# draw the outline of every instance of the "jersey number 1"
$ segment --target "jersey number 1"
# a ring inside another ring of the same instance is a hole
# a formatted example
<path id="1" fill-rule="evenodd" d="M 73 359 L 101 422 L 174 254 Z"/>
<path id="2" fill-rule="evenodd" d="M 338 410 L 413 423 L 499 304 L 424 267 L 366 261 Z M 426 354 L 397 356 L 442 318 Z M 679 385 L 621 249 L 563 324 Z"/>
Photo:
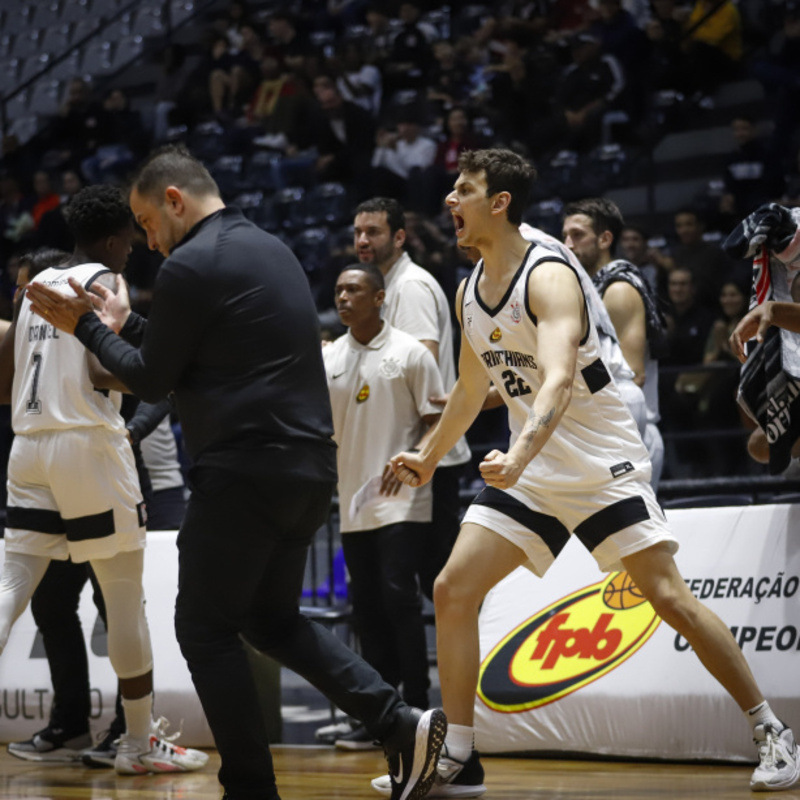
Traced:
<path id="1" fill-rule="evenodd" d="M 41 371 L 42 357 L 41 353 L 33 353 L 32 358 L 34 367 L 34 371 L 30 396 L 26 404 L 26 413 L 33 414 L 42 414 L 42 405 L 41 401 L 38 397 L 39 380 Z"/>

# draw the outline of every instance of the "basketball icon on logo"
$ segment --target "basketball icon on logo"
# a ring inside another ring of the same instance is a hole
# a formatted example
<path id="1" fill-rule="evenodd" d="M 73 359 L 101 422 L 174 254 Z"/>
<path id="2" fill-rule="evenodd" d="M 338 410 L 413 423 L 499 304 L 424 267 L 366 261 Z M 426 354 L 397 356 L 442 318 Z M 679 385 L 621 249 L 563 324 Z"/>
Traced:
<path id="1" fill-rule="evenodd" d="M 609 608 L 617 610 L 629 609 L 648 602 L 627 572 L 618 572 L 612 576 L 603 588 L 603 602 Z"/>

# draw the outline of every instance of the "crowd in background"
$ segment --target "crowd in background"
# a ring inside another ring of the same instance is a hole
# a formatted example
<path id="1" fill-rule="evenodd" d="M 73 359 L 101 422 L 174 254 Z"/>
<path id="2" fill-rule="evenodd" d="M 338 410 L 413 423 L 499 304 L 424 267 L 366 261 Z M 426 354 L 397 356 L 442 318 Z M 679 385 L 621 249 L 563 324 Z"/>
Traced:
<path id="1" fill-rule="evenodd" d="M 559 202 L 604 193 L 612 174 L 592 171 L 613 148 L 652 149 L 671 113 L 685 117 L 709 112 L 720 84 L 753 76 L 766 88 L 763 115 L 730 118 L 730 150 L 716 193 L 706 194 L 667 221 L 637 219 L 624 232 L 616 255 L 634 262 L 658 294 L 669 323 L 670 355 L 662 360 L 661 405 L 664 431 L 742 429 L 747 425 L 734 402 L 738 376 L 726 337 L 749 303 L 751 264 L 730 261 L 718 244 L 741 218 L 766 201 L 800 205 L 797 119 L 800 96 L 800 4 L 792 0 L 780 3 L 655 0 L 542 0 L 446 5 L 436 0 L 392 3 L 361 0 L 300 0 L 283 6 L 237 0 L 202 19 L 194 45 L 172 43 L 158 52 L 158 77 L 140 103 L 119 85 L 98 85 L 81 76 L 69 81 L 62 107 L 28 143 L 5 135 L 0 166 L 0 317 L 10 318 L 18 255 L 39 245 L 72 250 L 62 211 L 83 184 L 123 181 L 151 146 L 181 139 L 209 166 L 228 202 L 241 207 L 250 218 L 286 239 L 304 264 L 327 336 L 340 332 L 333 308 L 333 285 L 342 267 L 354 261 L 351 213 L 357 202 L 377 194 L 397 198 L 408 211 L 406 247 L 413 260 L 436 275 L 450 301 L 472 264 L 458 249 L 442 200 L 455 178 L 459 152 L 476 147 L 502 144 L 526 155 L 539 167 L 540 179 L 527 220 L 560 237 Z M 664 476 L 720 473 L 751 470 L 741 436 L 706 443 L 677 436 Z M 135 309 L 146 313 L 160 259 L 139 239 L 126 270 Z M 475 437 L 498 436 L 492 423 L 483 423 Z"/>

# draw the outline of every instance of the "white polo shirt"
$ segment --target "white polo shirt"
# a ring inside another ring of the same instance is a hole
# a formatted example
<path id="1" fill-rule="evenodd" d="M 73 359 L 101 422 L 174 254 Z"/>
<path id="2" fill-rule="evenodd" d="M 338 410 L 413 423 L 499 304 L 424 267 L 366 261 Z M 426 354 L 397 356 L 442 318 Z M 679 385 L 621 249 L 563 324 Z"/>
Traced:
<path id="1" fill-rule="evenodd" d="M 381 476 L 389 458 L 416 445 L 426 429 L 422 416 L 441 413 L 441 408 L 429 402 L 429 398 L 444 393 L 441 378 L 433 354 L 413 337 L 384 322 L 382 331 L 366 345 L 362 345 L 348 332 L 322 350 L 333 412 L 334 438 L 338 446 L 340 528 L 342 532 L 370 530 L 401 522 L 431 522 L 431 485 L 405 491 L 401 499 L 381 500 L 364 505 L 353 517 L 351 510 L 351 501 L 360 488 L 372 479 Z"/>
<path id="2" fill-rule="evenodd" d="M 426 340 L 437 341 L 439 349 L 439 367 L 445 392 L 450 393 L 456 381 L 456 370 L 453 347 L 453 337 L 450 313 L 446 297 L 440 285 L 431 273 L 414 263 L 405 251 L 384 277 L 386 298 L 383 307 L 383 318 L 391 325 L 420 341 Z M 466 440 L 463 436 L 453 449 L 441 460 L 440 465 L 445 467 L 463 464 L 470 460 L 471 454 Z"/>

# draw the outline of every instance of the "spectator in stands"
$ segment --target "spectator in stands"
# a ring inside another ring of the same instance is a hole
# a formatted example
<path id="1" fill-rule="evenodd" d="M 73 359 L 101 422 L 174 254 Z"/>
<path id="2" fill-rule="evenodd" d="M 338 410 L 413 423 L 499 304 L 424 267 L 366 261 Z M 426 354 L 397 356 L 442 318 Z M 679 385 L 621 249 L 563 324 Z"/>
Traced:
<path id="1" fill-rule="evenodd" d="M 331 75 L 321 75 L 314 79 L 313 88 L 317 102 L 318 110 L 310 133 L 319 153 L 315 167 L 317 178 L 322 181 L 339 181 L 352 184 L 356 197 L 363 197 L 368 193 L 371 156 L 374 148 L 374 122 L 372 116 L 361 107 L 343 99 Z"/>
<path id="2" fill-rule="evenodd" d="M 386 9 L 386 4 L 381 2 L 373 2 L 366 6 L 366 20 L 369 34 L 365 37 L 365 59 L 379 68 L 382 72 L 388 59 L 394 37 L 389 16 Z"/>
<path id="3" fill-rule="evenodd" d="M 731 230 L 739 220 L 745 217 L 759 206 L 776 196 L 778 191 L 769 172 L 766 149 L 759 137 L 755 121 L 751 116 L 740 114 L 732 119 L 731 128 L 736 147 L 734 151 L 727 157 L 724 176 L 725 191 L 720 199 L 719 210 L 725 221 L 725 230 Z"/>
<path id="4" fill-rule="evenodd" d="M 688 88 L 682 48 L 683 28 L 683 21 L 676 5 L 676 0 L 651 0 L 651 15 L 644 27 L 649 46 L 648 64 L 645 70 L 647 83 L 653 90 L 671 90 L 684 93 Z"/>
<path id="5" fill-rule="evenodd" d="M 82 78 L 74 78 L 69 82 L 65 100 L 45 136 L 50 148 L 52 163 L 65 167 L 76 167 L 81 160 L 93 152 L 97 146 L 105 124 L 105 112 L 101 103 L 95 99 L 88 83 Z"/>
<path id="6" fill-rule="evenodd" d="M 441 375 L 431 352 L 414 337 L 395 328 L 380 317 L 385 296 L 383 272 L 373 264 L 353 264 L 339 275 L 335 291 L 337 311 L 348 332 L 323 350 L 337 449 L 342 544 L 349 573 L 354 621 L 364 659 L 373 666 L 390 685 L 401 686 L 404 701 L 424 709 L 428 707 L 429 680 L 426 635 L 417 573 L 432 517 L 432 490 L 406 492 L 387 468 L 394 444 L 402 442 L 413 448 L 420 446 L 428 427 L 438 421 L 440 409 L 429 400 L 443 392 Z M 373 736 L 362 726 L 336 739 L 336 745 L 344 749 L 367 749 L 376 747 Z M 373 493 L 381 484 L 386 495 L 371 498 L 360 490 L 371 485 Z"/>
<path id="7" fill-rule="evenodd" d="M 45 212 L 42 216 L 34 238 L 37 246 L 53 248 L 70 252 L 74 247 L 75 243 L 64 215 L 64 211 L 73 197 L 83 188 L 84 182 L 79 172 L 73 169 L 66 169 L 61 172 L 61 192 L 59 205 L 50 211 Z"/>
<path id="8" fill-rule="evenodd" d="M 435 62 L 428 80 L 427 97 L 437 115 L 444 116 L 449 109 L 466 100 L 468 83 L 468 70 L 458 56 L 458 52 L 452 42 L 441 40 L 434 43 L 432 50 Z"/>
<path id="9" fill-rule="evenodd" d="M 737 357 L 732 351 L 729 339 L 739 321 L 743 318 L 748 308 L 748 294 L 740 284 L 729 280 L 721 288 L 719 299 L 719 304 L 721 312 L 713 324 L 706 342 L 703 363 L 707 364 L 723 361 L 738 361 Z"/>
<path id="10" fill-rule="evenodd" d="M 271 15 L 268 23 L 269 41 L 267 45 L 267 52 L 276 56 L 284 67 L 298 72 L 302 70 L 304 59 L 313 52 L 313 48 L 305 32 L 296 19 L 291 13 L 279 10 Z"/>
<path id="11" fill-rule="evenodd" d="M 236 61 L 227 37 L 222 34 L 215 34 L 211 37 L 205 57 L 193 76 L 192 83 L 202 81 L 203 76 L 206 77 L 211 110 L 215 116 L 220 117 L 232 111 L 234 106 L 234 87 L 232 74 Z"/>
<path id="12" fill-rule="evenodd" d="M 112 88 L 106 95 L 103 102 L 103 127 L 98 133 L 96 151 L 81 162 L 81 169 L 89 183 L 105 183 L 121 180 L 138 158 L 142 157 L 149 147 L 149 137 L 144 128 L 139 112 L 130 108 L 128 97 L 121 88 Z"/>
<path id="13" fill-rule="evenodd" d="M 703 363 L 706 343 L 715 318 L 714 312 L 698 301 L 698 294 L 693 271 L 687 267 L 677 266 L 670 272 L 668 282 L 669 307 L 667 314 L 669 353 L 663 363 L 670 365 L 695 365 Z"/>
<path id="14" fill-rule="evenodd" d="M 243 27 L 251 22 L 251 13 L 247 3 L 242 0 L 231 0 L 225 12 L 214 21 L 214 29 L 226 36 L 233 51 L 241 50 L 243 36 L 242 31 Z"/>
<path id="15" fill-rule="evenodd" d="M 696 100 L 710 95 L 720 83 L 737 75 L 742 53 L 742 26 L 740 13 L 733 0 L 696 0 L 685 24 L 683 44 L 686 74 L 691 77 Z"/>
<path id="16" fill-rule="evenodd" d="M 421 4 L 415 0 L 400 3 L 398 16 L 403 25 L 393 39 L 384 68 L 384 79 L 387 96 L 391 98 L 394 93 L 403 90 L 419 90 L 427 85 L 427 77 L 434 65 L 432 43 L 436 37 L 436 29 L 421 22 Z"/>
<path id="17" fill-rule="evenodd" d="M 187 82 L 192 72 L 192 64 L 187 58 L 186 50 L 182 45 L 173 42 L 165 47 L 161 53 L 159 66 L 160 68 L 154 92 L 155 112 L 153 135 L 154 142 L 159 145 L 167 140 L 169 128 L 175 125 L 183 124 L 187 118 L 184 94 Z"/>
<path id="18" fill-rule="evenodd" d="M 383 79 L 380 71 L 375 65 L 366 62 L 363 45 L 356 41 L 345 41 L 340 47 L 336 58 L 327 60 L 326 67 L 336 75 L 337 86 L 344 100 L 355 103 L 365 109 L 375 118 L 380 114 L 383 90 Z"/>
<path id="19" fill-rule="evenodd" d="M 588 150 L 600 142 L 603 114 L 618 106 L 626 83 L 623 69 L 615 57 L 602 52 L 599 40 L 594 36 L 587 33 L 578 33 L 571 38 L 572 63 L 564 70 L 556 88 L 554 113 L 535 127 L 531 143 L 531 151 L 537 154 L 556 145 L 576 150 Z"/>
<path id="20" fill-rule="evenodd" d="M 643 228 L 635 225 L 627 224 L 622 229 L 619 239 L 619 248 L 621 257 L 636 266 L 652 291 L 656 295 L 663 294 L 661 287 L 666 288 L 666 277 L 652 259 L 651 249 L 648 244 L 648 237 Z"/>
<path id="21" fill-rule="evenodd" d="M 34 227 L 37 229 L 44 214 L 56 208 L 60 203 L 60 197 L 53 189 L 49 173 L 44 170 L 37 170 L 33 176 L 33 187 L 36 198 L 35 202 L 32 208 L 31 213 L 34 223 Z"/>
<path id="22" fill-rule="evenodd" d="M 684 207 L 674 213 L 674 227 L 678 242 L 671 250 L 669 255 L 652 252 L 657 265 L 669 273 L 678 266 L 688 269 L 692 273 L 694 290 L 697 301 L 707 308 L 716 310 L 719 291 L 724 281 L 731 276 L 734 266 L 722 249 L 718 245 L 704 241 L 705 223 L 696 209 Z M 668 298 L 672 301 L 671 292 Z"/>
<path id="23" fill-rule="evenodd" d="M 265 55 L 262 59 L 260 67 L 261 79 L 246 110 L 246 122 L 252 129 L 252 136 L 268 137 L 259 144 L 268 145 L 272 149 L 292 152 L 305 144 L 309 136 L 308 130 L 314 103 L 304 83 L 292 72 L 281 69 L 278 60 L 272 55 Z"/>
<path id="24" fill-rule="evenodd" d="M 379 195 L 394 197 L 413 210 L 425 206 L 423 200 L 426 187 L 421 181 L 423 172 L 432 167 L 437 151 L 437 144 L 427 136 L 422 135 L 421 125 L 423 118 L 421 110 L 412 104 L 398 107 L 393 115 L 396 120 L 396 129 L 379 128 L 376 137 L 376 145 L 372 157 L 373 179 L 373 192 Z"/>
<path id="25" fill-rule="evenodd" d="M 15 249 L 30 239 L 35 226 L 32 212 L 35 202 L 34 198 L 24 194 L 17 179 L 11 175 L 0 176 L 0 261 L 4 262 Z"/>

